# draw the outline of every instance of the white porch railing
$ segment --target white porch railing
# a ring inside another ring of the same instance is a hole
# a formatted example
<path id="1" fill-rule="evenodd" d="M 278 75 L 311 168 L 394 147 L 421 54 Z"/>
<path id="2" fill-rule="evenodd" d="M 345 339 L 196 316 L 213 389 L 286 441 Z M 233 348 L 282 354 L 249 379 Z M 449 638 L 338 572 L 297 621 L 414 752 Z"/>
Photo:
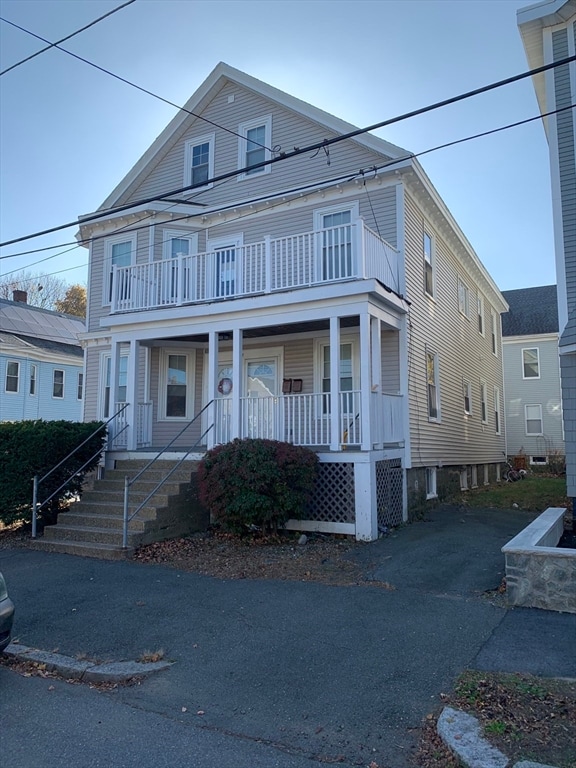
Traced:
<path id="1" fill-rule="evenodd" d="M 129 312 L 267 293 L 351 279 L 375 278 L 394 290 L 399 291 L 399 254 L 393 247 L 358 220 L 357 223 L 278 238 L 271 238 L 255 243 L 166 260 L 113 268 L 111 313 Z"/>
<path id="2" fill-rule="evenodd" d="M 143 402 L 136 405 L 136 433 L 137 447 L 140 448 L 150 446 L 152 441 L 152 402 Z M 128 442 L 128 420 L 127 409 L 126 409 L 109 424 L 109 444 L 111 448 L 122 450 L 127 448 Z M 115 412 L 119 411 L 125 403 L 120 402 L 115 404 Z"/>

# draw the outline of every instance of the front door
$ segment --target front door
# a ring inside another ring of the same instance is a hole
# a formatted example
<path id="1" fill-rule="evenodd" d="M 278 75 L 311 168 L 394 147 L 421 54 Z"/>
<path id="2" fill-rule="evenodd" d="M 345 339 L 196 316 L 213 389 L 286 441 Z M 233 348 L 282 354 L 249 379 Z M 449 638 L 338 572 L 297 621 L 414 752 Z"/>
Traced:
<path id="1" fill-rule="evenodd" d="M 212 282 L 212 295 L 216 298 L 226 298 L 235 296 L 239 291 L 241 283 L 240 276 L 240 261 L 242 249 L 243 236 L 239 234 L 225 238 L 209 239 L 207 243 L 207 250 L 210 254 Z"/>

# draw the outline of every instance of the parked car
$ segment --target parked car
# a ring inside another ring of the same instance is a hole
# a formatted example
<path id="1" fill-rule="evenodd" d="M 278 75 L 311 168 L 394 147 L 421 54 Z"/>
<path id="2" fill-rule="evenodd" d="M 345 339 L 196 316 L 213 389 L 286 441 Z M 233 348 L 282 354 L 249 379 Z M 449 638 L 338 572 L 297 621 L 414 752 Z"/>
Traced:
<path id="1" fill-rule="evenodd" d="M 0 571 L 0 652 L 10 643 L 15 608 L 13 603 L 8 596 L 8 592 L 4 578 Z"/>

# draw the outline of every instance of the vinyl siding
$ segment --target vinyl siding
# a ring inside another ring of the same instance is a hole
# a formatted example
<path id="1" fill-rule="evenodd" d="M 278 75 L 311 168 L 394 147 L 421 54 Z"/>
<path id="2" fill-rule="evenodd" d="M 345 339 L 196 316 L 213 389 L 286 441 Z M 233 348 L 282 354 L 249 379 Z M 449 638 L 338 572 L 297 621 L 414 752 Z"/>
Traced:
<path id="1" fill-rule="evenodd" d="M 500 461 L 504 450 L 504 427 L 501 435 L 496 435 L 494 419 L 494 384 L 502 391 L 501 357 L 492 354 L 490 333 L 491 289 L 486 282 L 478 286 L 476 279 L 463 268 L 463 255 L 454 252 L 430 220 L 425 219 L 413 194 L 406 192 L 405 239 L 407 294 L 410 301 L 408 344 L 409 406 L 413 466 L 475 464 Z M 441 422 L 430 422 L 428 416 L 425 359 L 427 348 L 438 355 Z M 424 228 L 433 237 L 435 245 L 435 296 L 432 300 L 424 293 L 423 240 Z M 458 276 L 465 280 L 470 292 L 470 320 L 463 316 L 458 309 Z M 477 293 L 479 288 L 484 297 L 487 329 L 484 337 L 478 331 L 476 308 Z M 480 384 L 482 380 L 487 382 L 488 425 L 482 424 L 480 409 Z M 472 393 L 472 416 L 464 415 L 463 381 L 470 382 Z M 501 394 L 501 421 L 503 411 Z"/>
<path id="2" fill-rule="evenodd" d="M 504 341 L 503 348 L 507 449 L 509 455 L 515 455 L 522 451 L 528 456 L 536 455 L 541 456 L 554 452 L 564 453 L 564 443 L 562 433 L 562 419 L 560 381 L 560 368 L 557 341 L 543 340 L 536 336 L 517 341 Z M 542 408 L 543 436 L 526 436 L 525 405 L 541 404 Z M 523 379 L 522 350 L 526 348 L 538 348 L 540 379 Z"/>

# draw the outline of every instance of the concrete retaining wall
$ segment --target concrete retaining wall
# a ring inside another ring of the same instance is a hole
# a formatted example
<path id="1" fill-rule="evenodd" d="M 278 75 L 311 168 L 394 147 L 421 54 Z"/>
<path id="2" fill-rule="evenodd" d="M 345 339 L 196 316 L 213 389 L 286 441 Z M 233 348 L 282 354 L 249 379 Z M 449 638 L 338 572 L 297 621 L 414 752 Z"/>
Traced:
<path id="1" fill-rule="evenodd" d="M 506 584 L 508 601 L 513 605 L 527 606 L 566 612 L 576 613 L 576 549 L 563 549 L 556 546 L 563 532 L 563 521 L 565 510 L 561 508 L 549 508 L 502 548 L 506 561 Z"/>

